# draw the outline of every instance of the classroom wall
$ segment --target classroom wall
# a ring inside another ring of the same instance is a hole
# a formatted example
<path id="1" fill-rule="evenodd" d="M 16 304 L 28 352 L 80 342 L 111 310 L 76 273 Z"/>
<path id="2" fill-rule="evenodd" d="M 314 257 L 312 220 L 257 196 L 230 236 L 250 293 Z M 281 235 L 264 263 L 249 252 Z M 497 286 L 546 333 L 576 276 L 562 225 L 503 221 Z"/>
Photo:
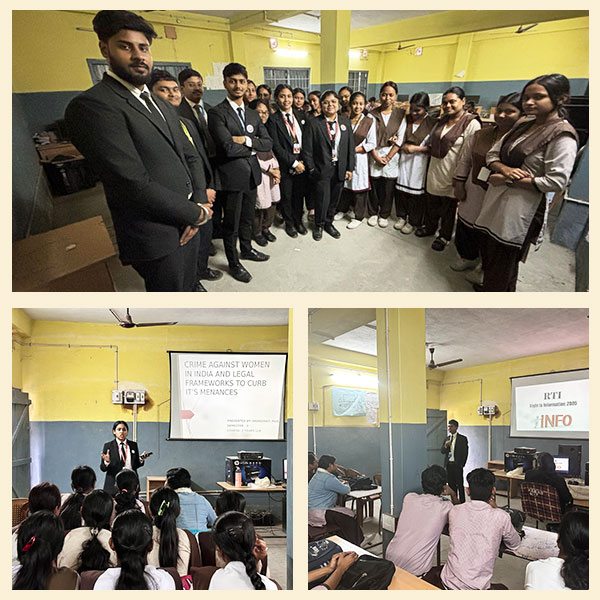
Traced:
<path id="1" fill-rule="evenodd" d="M 235 454 L 239 449 L 260 450 L 273 460 L 273 477 L 282 478 L 282 459 L 287 455 L 287 442 L 168 441 L 170 383 L 168 350 L 193 351 L 288 352 L 288 327 L 200 327 L 178 326 L 128 330 L 105 324 L 32 321 L 30 341 L 34 343 L 118 345 L 120 388 L 146 389 L 149 401 L 138 413 L 138 439 L 141 449 L 150 450 L 154 453 L 140 473 L 142 490 L 147 475 L 162 475 L 172 466 L 184 466 L 190 470 L 193 480 L 204 489 L 216 490 L 216 482 L 224 478 L 225 456 Z M 132 409 L 111 404 L 111 391 L 114 387 L 115 371 L 115 351 L 109 348 L 76 348 L 31 346 L 21 348 L 22 390 L 28 394 L 32 402 L 30 410 L 31 429 L 32 485 L 44 480 L 54 481 L 64 493 L 70 489 L 70 472 L 77 464 L 88 464 L 96 470 L 100 484 L 104 478 L 99 469 L 99 452 L 104 442 L 111 439 L 112 422 L 121 418 L 129 423 L 132 437 Z M 281 513 L 281 505 L 271 501 L 277 515 Z M 286 394 L 291 401 L 291 386 L 288 378 Z M 292 365 L 291 354 L 287 365 Z"/>
<path id="2" fill-rule="evenodd" d="M 499 413 L 493 421 L 492 430 L 492 460 L 503 460 L 503 452 L 519 446 L 535 447 L 539 451 L 545 451 L 556 454 L 559 444 L 572 443 L 582 445 L 582 465 L 589 460 L 589 440 L 547 440 L 536 438 L 510 438 L 511 386 L 510 377 L 514 377 L 556 371 L 580 369 L 589 367 L 589 346 L 560 352 L 539 355 L 444 372 L 444 378 L 439 386 L 440 404 L 439 408 L 447 411 L 448 419 L 456 419 L 460 424 L 459 431 L 469 438 L 469 458 L 465 468 L 465 474 L 474 468 L 486 465 L 488 453 L 488 420 L 478 415 L 476 411 L 480 403 L 480 388 L 484 403 L 495 403 L 499 409 Z M 484 382 L 481 389 L 479 382 L 459 383 L 480 379 Z"/>

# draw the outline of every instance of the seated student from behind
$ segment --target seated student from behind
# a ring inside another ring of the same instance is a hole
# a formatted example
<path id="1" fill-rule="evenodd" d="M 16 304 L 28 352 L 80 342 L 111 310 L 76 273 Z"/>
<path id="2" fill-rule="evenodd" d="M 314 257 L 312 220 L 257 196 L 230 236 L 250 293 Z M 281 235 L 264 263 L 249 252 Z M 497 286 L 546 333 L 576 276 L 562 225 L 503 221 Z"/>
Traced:
<path id="1" fill-rule="evenodd" d="M 491 584 L 495 562 L 502 541 L 508 550 L 515 550 L 519 547 L 521 539 L 518 532 L 514 528 L 508 513 L 498 508 L 495 502 L 495 477 L 491 471 L 479 467 L 467 475 L 468 488 L 467 493 L 471 501 L 453 507 L 449 515 L 449 527 L 450 543 L 447 561 L 441 572 L 441 580 L 445 587 L 451 589 L 469 590 L 508 589 L 501 584 Z"/>
<path id="2" fill-rule="evenodd" d="M 402 510 L 398 520 L 396 532 L 386 551 L 386 558 L 399 567 L 415 575 L 420 576 L 428 572 L 432 565 L 435 552 L 441 534 L 448 521 L 448 516 L 454 504 L 460 504 L 457 495 L 447 484 L 447 474 L 444 468 L 439 465 L 434 465 L 429 467 L 422 472 L 421 479 L 424 494 L 409 493 L 404 497 Z M 444 498 L 442 494 L 451 496 L 451 502 Z"/>
<path id="3" fill-rule="evenodd" d="M 333 473 L 337 470 L 336 458 L 327 454 L 320 457 L 317 470 L 308 485 L 308 509 L 328 509 L 336 506 L 338 494 L 348 494 L 351 490 L 350 486 L 340 481 Z"/>
<path id="4" fill-rule="evenodd" d="M 535 483 L 547 484 L 555 488 L 557 492 L 561 506 L 561 510 L 564 514 L 568 506 L 572 505 L 573 498 L 563 477 L 556 473 L 556 469 L 554 459 L 551 454 L 544 452 L 538 455 L 537 459 L 538 467 L 530 470 L 525 473 L 525 481 Z"/>

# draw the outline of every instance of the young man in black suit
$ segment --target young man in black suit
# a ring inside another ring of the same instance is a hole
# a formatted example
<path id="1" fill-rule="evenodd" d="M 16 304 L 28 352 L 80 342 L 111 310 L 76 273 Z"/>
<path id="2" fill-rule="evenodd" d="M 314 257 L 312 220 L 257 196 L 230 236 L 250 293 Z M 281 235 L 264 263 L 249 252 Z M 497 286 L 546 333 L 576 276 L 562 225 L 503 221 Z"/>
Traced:
<path id="1" fill-rule="evenodd" d="M 122 263 L 131 264 L 144 280 L 147 291 L 192 291 L 196 278 L 199 227 L 211 219 L 212 209 L 206 195 L 206 183 L 201 159 L 185 138 L 176 115 L 169 105 L 161 99 L 151 97 L 146 84 L 153 64 L 150 46 L 156 34 L 148 22 L 132 12 L 107 10 L 98 12 L 93 21 L 102 54 L 107 60 L 110 68 L 100 83 L 73 99 L 66 109 L 65 118 L 73 143 L 99 173 L 113 220 Z"/>
<path id="2" fill-rule="evenodd" d="M 268 152 L 272 147 L 272 142 L 256 111 L 246 107 L 243 100 L 247 85 L 248 74 L 246 68 L 238 63 L 230 63 L 223 70 L 224 85 L 227 95 L 225 100 L 210 110 L 208 117 L 209 130 L 216 144 L 216 165 L 224 203 L 223 232 L 223 241 L 231 275 L 237 280 L 246 283 L 251 280 L 251 276 L 239 260 L 267 261 L 269 256 L 251 247 L 252 228 L 256 199 L 256 189 L 262 178 L 261 170 L 255 152 Z M 237 244 L 238 236 L 240 243 L 240 251 L 238 255 Z"/>
<path id="3" fill-rule="evenodd" d="M 351 180 L 355 162 L 354 140 L 351 123 L 348 118 L 338 114 L 339 101 L 334 91 L 325 91 L 321 97 L 322 114 L 308 121 L 305 131 L 303 148 L 305 161 L 314 190 L 315 210 L 315 220 L 313 238 L 318 241 L 322 239 L 323 230 L 336 239 L 341 235 L 333 224 L 333 220 L 345 180 Z"/>
<path id="4" fill-rule="evenodd" d="M 198 264 L 194 291 L 206 291 L 200 280 L 216 281 L 222 277 L 222 271 L 208 267 L 208 262 L 213 229 L 213 218 L 199 229 L 199 239 Z M 149 86 L 153 94 L 157 95 L 177 110 L 182 102 L 182 96 L 177 79 L 167 71 L 155 69 L 151 74 Z M 213 207 L 216 194 L 213 171 L 201 137 L 198 129 L 192 121 L 180 116 L 180 122 L 184 132 L 202 159 L 207 186 L 207 196 Z"/>
<path id="5" fill-rule="evenodd" d="M 465 496 L 463 472 L 468 456 L 468 441 L 467 437 L 457 432 L 459 423 L 453 419 L 448 422 L 448 429 L 449 435 L 440 449 L 441 453 L 445 455 L 444 463 L 448 476 L 448 484 L 458 495 L 461 503 L 465 503 Z"/>
<path id="6" fill-rule="evenodd" d="M 278 161 L 281 172 L 281 180 L 280 184 L 281 196 L 280 206 L 285 225 L 285 232 L 294 239 L 298 234 L 305 235 L 307 230 L 302 221 L 304 198 L 306 191 L 306 182 L 304 158 L 302 152 L 303 134 L 307 121 L 307 116 L 293 107 L 293 90 L 288 84 L 279 84 L 275 90 L 274 96 L 279 110 L 271 115 L 266 125 L 269 134 L 273 141 L 273 151 Z"/>

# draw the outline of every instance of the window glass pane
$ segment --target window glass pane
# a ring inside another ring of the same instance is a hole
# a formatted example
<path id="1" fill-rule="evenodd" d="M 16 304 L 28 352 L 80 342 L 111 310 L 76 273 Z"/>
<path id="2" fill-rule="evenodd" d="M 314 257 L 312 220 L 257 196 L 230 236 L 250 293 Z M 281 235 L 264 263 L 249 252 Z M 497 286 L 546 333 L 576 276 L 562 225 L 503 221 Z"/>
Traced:
<path id="1" fill-rule="evenodd" d="M 102 59 L 87 59 L 88 66 L 93 84 L 97 83 L 102 80 L 103 75 L 108 69 L 108 65 L 106 61 Z M 176 77 L 183 69 L 191 67 L 191 63 L 154 62 L 154 69 L 160 69 L 168 71 L 171 74 Z"/>

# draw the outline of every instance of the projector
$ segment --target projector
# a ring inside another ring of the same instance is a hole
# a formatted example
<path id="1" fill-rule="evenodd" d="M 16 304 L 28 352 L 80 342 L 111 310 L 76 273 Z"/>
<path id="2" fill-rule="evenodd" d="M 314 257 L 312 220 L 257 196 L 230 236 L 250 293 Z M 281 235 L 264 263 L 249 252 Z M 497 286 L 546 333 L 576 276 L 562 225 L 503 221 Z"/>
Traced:
<path id="1" fill-rule="evenodd" d="M 523 447 L 515 447 L 513 451 L 517 454 L 524 455 L 532 455 L 536 454 L 536 450 L 535 448 Z"/>
<path id="2" fill-rule="evenodd" d="M 243 460 L 259 460 L 263 458 L 264 454 L 260 451 L 238 451 L 237 454 L 238 459 Z"/>

